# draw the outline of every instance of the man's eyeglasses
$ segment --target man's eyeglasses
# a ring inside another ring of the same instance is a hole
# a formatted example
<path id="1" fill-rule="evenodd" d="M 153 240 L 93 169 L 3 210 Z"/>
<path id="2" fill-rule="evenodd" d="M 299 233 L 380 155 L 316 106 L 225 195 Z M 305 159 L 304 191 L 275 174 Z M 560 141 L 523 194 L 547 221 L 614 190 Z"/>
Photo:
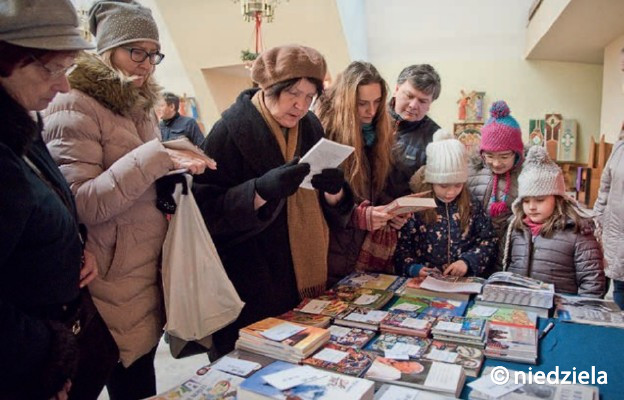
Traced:
<path id="1" fill-rule="evenodd" d="M 70 65 L 70 66 L 58 68 L 51 68 L 38 59 L 34 55 L 30 55 L 31 59 L 37 63 L 48 75 L 50 79 L 56 79 L 62 76 L 68 76 L 75 70 L 77 66 L 75 63 Z"/>
<path id="2" fill-rule="evenodd" d="M 165 55 L 159 52 L 148 52 L 144 50 L 139 48 L 135 48 L 123 47 L 123 48 L 130 53 L 130 57 L 132 61 L 139 63 L 143 62 L 149 58 L 150 65 L 157 65 L 164 59 Z"/>

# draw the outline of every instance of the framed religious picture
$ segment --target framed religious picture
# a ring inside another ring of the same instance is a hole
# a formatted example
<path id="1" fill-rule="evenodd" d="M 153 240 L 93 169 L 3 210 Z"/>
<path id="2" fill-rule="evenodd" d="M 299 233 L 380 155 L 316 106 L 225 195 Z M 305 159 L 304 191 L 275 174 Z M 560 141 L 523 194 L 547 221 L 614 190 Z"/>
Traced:
<path id="1" fill-rule="evenodd" d="M 465 145 L 469 155 L 472 155 L 478 153 L 481 140 L 481 135 L 480 131 L 483 125 L 483 122 L 460 122 L 454 124 L 453 132 L 456 138 Z"/>

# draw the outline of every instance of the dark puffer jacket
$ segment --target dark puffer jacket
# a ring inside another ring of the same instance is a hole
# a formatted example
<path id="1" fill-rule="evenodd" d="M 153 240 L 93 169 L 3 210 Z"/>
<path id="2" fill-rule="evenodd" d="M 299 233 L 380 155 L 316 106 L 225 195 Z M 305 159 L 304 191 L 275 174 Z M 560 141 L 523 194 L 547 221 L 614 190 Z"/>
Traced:
<path id="1" fill-rule="evenodd" d="M 459 260 L 465 261 L 469 269 L 467 275 L 477 275 L 492 264 L 496 258 L 497 246 L 497 240 L 494 235 L 490 219 L 485 214 L 479 202 L 472 199 L 472 214 L 467 232 L 462 233 L 460 223 L 457 202 L 444 203 L 436 199 L 438 217 L 436 222 L 426 226 L 420 213 L 415 213 L 403 227 L 399 233 L 397 248 L 395 252 L 395 266 L 397 273 L 404 274 L 407 268 L 413 264 L 420 264 L 425 267 L 441 269 L 445 266 Z"/>
<path id="2" fill-rule="evenodd" d="M 555 291 L 559 293 L 576 294 L 589 297 L 602 297 L 605 292 L 605 276 L 603 268 L 603 255 L 600 247 L 593 234 L 575 233 L 573 223 L 571 220 L 563 231 L 557 231 L 550 239 L 539 235 L 533 239 L 530 230 L 527 228 L 521 231 L 514 229 L 511 233 L 509 247 L 509 264 L 508 271 L 555 284 Z"/>
<path id="3" fill-rule="evenodd" d="M 471 158 L 469 166 L 469 176 L 466 184 L 472 196 L 480 202 L 484 209 L 487 215 L 491 218 L 495 233 L 499 241 L 499 256 L 491 269 L 484 271 L 483 276 L 487 277 L 493 273 L 502 270 L 502 259 L 505 236 L 509 222 L 512 216 L 512 205 L 518 194 L 518 176 L 521 170 L 521 167 L 515 167 L 511 173 L 511 183 L 510 188 L 506 202 L 508 206 L 508 211 L 496 217 L 492 217 L 489 213 L 490 200 L 493 188 L 494 175 L 490 168 L 485 165 L 480 155 Z M 504 193 L 505 185 L 505 181 L 504 176 L 499 178 L 497 199 L 500 199 Z"/>

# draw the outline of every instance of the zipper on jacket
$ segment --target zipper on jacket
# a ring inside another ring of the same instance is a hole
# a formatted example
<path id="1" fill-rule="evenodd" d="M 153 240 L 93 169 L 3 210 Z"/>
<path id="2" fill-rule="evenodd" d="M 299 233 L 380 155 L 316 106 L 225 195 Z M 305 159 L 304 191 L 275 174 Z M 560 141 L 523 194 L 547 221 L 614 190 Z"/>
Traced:
<path id="1" fill-rule="evenodd" d="M 447 224 L 448 228 L 447 233 L 447 266 L 451 264 L 451 228 L 449 212 L 448 207 L 448 203 L 445 203 L 446 214 L 447 218 Z"/>

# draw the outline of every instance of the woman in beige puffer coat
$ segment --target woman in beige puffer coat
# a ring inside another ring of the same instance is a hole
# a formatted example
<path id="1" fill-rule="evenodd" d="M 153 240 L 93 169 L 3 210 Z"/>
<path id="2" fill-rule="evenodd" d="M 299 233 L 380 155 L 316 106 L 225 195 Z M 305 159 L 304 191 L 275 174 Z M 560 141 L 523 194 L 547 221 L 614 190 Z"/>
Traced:
<path id="1" fill-rule="evenodd" d="M 110 398 L 143 398 L 155 394 L 155 379 L 153 371 L 153 356 L 164 326 L 162 294 L 159 282 L 160 254 L 167 228 L 167 219 L 156 207 L 155 181 L 173 169 L 186 168 L 195 173 L 201 173 L 208 164 L 207 157 L 190 152 L 166 149 L 161 142 L 154 109 L 160 90 L 151 77 L 155 67 L 162 59 L 156 26 L 149 10 L 133 2 L 125 3 L 104 2 L 95 4 L 91 11 L 92 31 L 96 36 L 99 56 L 85 55 L 77 60 L 77 67 L 68 78 L 73 90 L 56 97 L 45 112 L 46 129 L 44 138 L 52 155 L 68 182 L 75 196 L 79 218 L 89 230 L 89 250 L 95 254 L 100 276 L 89 286 L 97 307 L 112 333 L 120 351 L 121 364 L 117 366 L 107 385 Z M 126 23 L 137 20 L 136 25 Z"/>

